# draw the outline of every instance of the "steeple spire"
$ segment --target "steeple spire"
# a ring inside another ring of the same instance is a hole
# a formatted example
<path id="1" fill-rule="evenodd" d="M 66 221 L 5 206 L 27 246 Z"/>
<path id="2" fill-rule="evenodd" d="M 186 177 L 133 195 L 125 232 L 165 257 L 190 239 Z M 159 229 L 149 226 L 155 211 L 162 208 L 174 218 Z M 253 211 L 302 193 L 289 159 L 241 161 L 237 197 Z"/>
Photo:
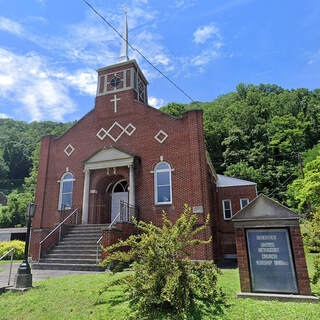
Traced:
<path id="1" fill-rule="evenodd" d="M 124 62 L 129 60 L 128 53 L 128 33 L 127 14 L 127 8 L 125 4 L 124 9 L 124 31 L 121 48 L 120 55 L 118 59 L 118 62 Z"/>

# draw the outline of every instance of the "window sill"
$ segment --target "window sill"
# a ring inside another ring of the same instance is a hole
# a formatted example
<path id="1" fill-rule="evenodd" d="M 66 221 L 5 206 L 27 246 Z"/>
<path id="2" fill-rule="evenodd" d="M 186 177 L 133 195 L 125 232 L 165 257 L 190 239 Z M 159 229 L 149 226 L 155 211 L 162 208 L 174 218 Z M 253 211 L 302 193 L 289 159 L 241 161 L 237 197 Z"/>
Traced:
<path id="1" fill-rule="evenodd" d="M 174 203 L 170 202 L 172 203 L 155 203 L 154 205 L 158 207 L 161 206 L 170 206 Z"/>
<path id="2" fill-rule="evenodd" d="M 73 209 L 71 208 L 66 208 L 62 209 L 58 209 L 58 212 L 62 213 L 63 212 L 71 211 Z"/>

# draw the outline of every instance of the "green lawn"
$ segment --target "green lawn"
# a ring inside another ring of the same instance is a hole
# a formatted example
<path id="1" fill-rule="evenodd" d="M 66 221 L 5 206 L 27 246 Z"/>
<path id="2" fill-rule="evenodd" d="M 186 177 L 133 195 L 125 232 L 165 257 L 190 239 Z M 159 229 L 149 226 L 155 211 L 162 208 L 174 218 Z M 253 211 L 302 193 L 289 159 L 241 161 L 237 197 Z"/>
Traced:
<path id="1" fill-rule="evenodd" d="M 25 320 L 32 319 L 67 319 L 105 319 L 110 320 L 114 319 L 118 320 L 127 319 L 129 308 L 128 302 L 124 300 L 125 294 L 121 287 L 117 287 L 98 298 L 97 292 L 104 284 L 112 278 L 124 276 L 121 274 L 113 276 L 107 273 L 65 277 L 45 280 L 38 283 L 39 287 L 23 294 L 11 293 L 7 293 L 0 296 L 0 320 L 21 319 Z M 236 299 L 235 295 L 239 288 L 238 269 L 231 270 L 224 270 L 219 282 L 227 295 L 228 299 L 230 305 L 225 313 L 218 319 L 239 319 L 248 320 L 265 319 L 270 320 L 274 319 L 279 320 L 300 320 L 319 319 L 320 311 L 320 304 L 268 302 L 245 299 Z M 312 273 L 312 261 L 315 255 L 309 254 L 307 258 L 310 271 Z M 320 297 L 320 285 L 312 286 L 313 293 Z M 212 317 L 208 317 L 207 320 L 212 319 Z"/>
<path id="2" fill-rule="evenodd" d="M 298 303 L 280 302 L 274 301 L 270 302 L 266 301 L 261 301 L 249 299 L 239 299 L 235 298 L 235 293 L 240 291 L 240 286 L 238 273 L 238 269 L 234 270 L 223 270 L 223 275 L 220 279 L 220 285 L 224 288 L 225 292 L 229 298 L 231 305 L 225 315 L 221 319 L 261 320 L 269 320 L 273 319 L 280 320 L 303 320 L 320 319 L 320 303 L 316 304 L 306 303 Z M 313 260 L 316 255 L 314 254 L 308 254 L 307 257 L 308 269 L 310 276 L 313 272 Z M 320 298 L 320 283 L 316 286 L 312 286 L 312 292 Z"/>

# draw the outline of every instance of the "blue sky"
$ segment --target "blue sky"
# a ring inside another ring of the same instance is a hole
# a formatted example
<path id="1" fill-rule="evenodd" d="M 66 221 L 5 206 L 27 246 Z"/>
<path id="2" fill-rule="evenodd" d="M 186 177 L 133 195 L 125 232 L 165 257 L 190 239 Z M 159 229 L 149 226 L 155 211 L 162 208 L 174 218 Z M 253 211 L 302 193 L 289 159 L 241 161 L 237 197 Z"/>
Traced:
<path id="1" fill-rule="evenodd" d="M 295 0 L 125 0 L 114 1 L 101 0 L 87 0 L 93 5 L 117 28 L 123 32 L 123 6 L 126 2 L 128 9 L 129 41 L 196 101 L 212 101 L 219 95 L 233 91 L 239 82 L 252 83 L 274 83 L 288 89 L 302 87 L 310 89 L 320 88 L 320 0 L 299 1 Z M 96 68 L 116 63 L 121 43 L 118 36 L 84 5 L 81 0 L 0 0 L 0 118 L 8 117 L 29 122 L 36 120 L 70 121 L 78 119 L 93 108 L 96 89 Z M 171 101 L 186 103 L 190 101 L 139 57 L 135 52 L 129 51 L 129 57 L 137 60 L 149 82 L 149 104 L 159 107 Z"/>

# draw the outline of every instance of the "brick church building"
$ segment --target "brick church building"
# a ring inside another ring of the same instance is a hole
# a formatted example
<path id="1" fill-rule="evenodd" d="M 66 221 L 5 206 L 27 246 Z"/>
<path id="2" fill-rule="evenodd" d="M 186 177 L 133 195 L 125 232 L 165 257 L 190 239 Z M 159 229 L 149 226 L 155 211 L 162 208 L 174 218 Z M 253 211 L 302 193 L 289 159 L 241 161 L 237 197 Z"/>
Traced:
<path id="1" fill-rule="evenodd" d="M 128 58 L 127 42 L 123 41 L 120 58 L 117 64 L 98 69 L 98 80 L 95 107 L 66 132 L 61 136 L 44 136 L 42 141 L 36 195 L 37 210 L 32 224 L 31 251 L 33 260 L 38 260 L 40 250 L 42 255 L 57 241 L 58 235 L 49 235 L 65 218 L 76 210 L 77 223 L 86 226 L 99 226 L 100 234 L 112 224 L 121 239 L 121 224 L 129 224 L 133 215 L 140 220 L 152 222 L 157 225 L 161 224 L 161 214 L 164 209 L 171 220 L 176 220 L 183 211 L 186 202 L 198 216 L 199 224 L 204 223 L 207 214 L 210 213 L 210 225 L 200 236 L 204 241 L 212 237 L 212 243 L 200 247 L 192 253 L 192 260 L 209 260 L 235 257 L 236 251 L 233 226 L 230 217 L 257 196 L 255 183 L 216 174 L 205 146 L 202 114 L 202 110 L 189 110 L 180 117 L 174 117 L 148 105 L 148 83 L 136 61 Z M 63 225 L 61 233 L 67 235 L 67 230 Z M 69 220 L 75 223 L 73 215 Z M 128 33 L 125 27 L 125 38 Z M 79 233 L 79 243 L 82 241 Z"/>

